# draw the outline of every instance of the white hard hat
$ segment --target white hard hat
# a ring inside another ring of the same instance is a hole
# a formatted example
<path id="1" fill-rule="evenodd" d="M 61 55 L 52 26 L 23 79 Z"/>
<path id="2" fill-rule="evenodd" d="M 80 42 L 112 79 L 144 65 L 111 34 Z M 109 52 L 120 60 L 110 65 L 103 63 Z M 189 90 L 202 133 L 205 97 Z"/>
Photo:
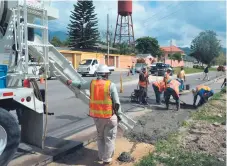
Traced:
<path id="1" fill-rule="evenodd" d="M 109 68 L 108 69 L 107 65 L 100 64 L 98 67 L 96 72 L 98 73 L 96 74 L 101 74 L 110 73 Z"/>
<path id="2" fill-rule="evenodd" d="M 172 69 L 170 68 L 166 69 L 172 71 Z"/>

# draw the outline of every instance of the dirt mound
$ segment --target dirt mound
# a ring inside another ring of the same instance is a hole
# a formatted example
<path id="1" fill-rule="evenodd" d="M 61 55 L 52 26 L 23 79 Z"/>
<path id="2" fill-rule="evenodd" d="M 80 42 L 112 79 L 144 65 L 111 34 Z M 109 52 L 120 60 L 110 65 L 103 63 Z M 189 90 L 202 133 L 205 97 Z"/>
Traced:
<path id="1" fill-rule="evenodd" d="M 202 122 L 201 122 L 192 126 L 188 131 L 184 139 L 183 143 L 183 147 L 188 150 L 194 152 L 201 152 L 215 156 L 218 158 L 225 159 L 226 151 L 226 135 L 225 126 L 218 123 L 211 124 Z"/>

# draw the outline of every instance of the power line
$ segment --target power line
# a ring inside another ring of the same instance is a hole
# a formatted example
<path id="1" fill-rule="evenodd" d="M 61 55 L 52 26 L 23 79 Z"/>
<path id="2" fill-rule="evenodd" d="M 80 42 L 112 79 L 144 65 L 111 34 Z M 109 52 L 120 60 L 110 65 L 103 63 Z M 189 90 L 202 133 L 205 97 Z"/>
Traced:
<path id="1" fill-rule="evenodd" d="M 164 8 L 167 9 L 174 4 L 172 3 L 168 5 L 165 6 L 167 7 L 163 7 L 159 10 L 157 10 L 159 11 L 155 13 L 155 14 L 148 18 L 144 20 L 143 19 L 144 25 L 147 21 L 148 20 L 152 18 L 158 14 L 158 13 L 162 12 L 162 11 Z M 179 6 L 179 4 L 177 5 L 174 7 Z"/>
<path id="2" fill-rule="evenodd" d="M 177 13 L 178 12 L 184 8 L 182 8 L 180 9 L 175 11 L 171 13 L 170 14 L 160 18 L 159 19 L 158 21 L 152 22 L 153 23 L 157 22 L 166 18 L 167 18 L 172 15 Z M 190 6 L 195 2 L 193 2 L 188 5 L 186 6 Z M 147 25 L 144 25 L 145 28 Z"/>

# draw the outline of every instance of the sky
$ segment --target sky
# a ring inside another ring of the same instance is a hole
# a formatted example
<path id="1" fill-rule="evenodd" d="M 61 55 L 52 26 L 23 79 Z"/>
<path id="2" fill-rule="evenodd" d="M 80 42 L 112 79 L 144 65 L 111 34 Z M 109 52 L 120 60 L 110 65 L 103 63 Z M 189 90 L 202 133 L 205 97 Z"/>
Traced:
<path id="1" fill-rule="evenodd" d="M 170 1 L 133 1 L 133 10 L 132 17 L 133 21 L 135 38 L 149 36 L 157 38 L 161 46 L 170 46 L 170 40 L 172 40 L 172 44 L 181 47 L 189 47 L 193 39 L 201 32 L 205 30 L 212 30 L 216 32 L 221 43 L 223 47 L 226 47 L 226 2 L 222 0 L 222 1 L 176 1 L 178 0 Z M 97 15 L 98 21 L 98 26 L 101 36 L 102 37 L 106 31 L 107 23 L 107 13 L 109 13 L 110 23 L 110 31 L 114 34 L 116 24 L 117 14 L 117 0 L 111 1 L 94 1 L 95 11 Z M 74 8 L 73 5 L 77 1 L 53 1 L 51 5 L 59 10 L 59 19 L 51 22 L 49 27 L 51 31 L 67 31 L 67 26 L 69 22 L 71 12 Z"/>

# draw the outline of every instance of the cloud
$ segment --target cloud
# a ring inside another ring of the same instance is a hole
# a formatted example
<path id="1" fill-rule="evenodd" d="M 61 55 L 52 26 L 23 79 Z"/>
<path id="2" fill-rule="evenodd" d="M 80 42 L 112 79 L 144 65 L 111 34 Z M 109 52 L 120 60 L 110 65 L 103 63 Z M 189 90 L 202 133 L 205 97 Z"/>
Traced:
<path id="1" fill-rule="evenodd" d="M 193 38 L 195 38 L 201 31 L 208 30 L 214 30 L 217 34 L 223 46 L 226 46 L 226 7 L 225 9 L 226 1 L 219 1 L 209 2 L 203 1 L 204 2 L 193 1 L 184 2 L 176 1 L 169 1 L 165 2 L 161 1 L 133 1 L 133 20 L 135 37 L 149 36 L 156 37 L 161 45 L 169 45 L 170 38 L 174 40 L 177 46 L 189 46 Z M 94 1 L 95 8 L 99 23 L 99 30 L 103 36 L 106 31 L 107 23 L 107 13 L 109 13 L 110 27 L 110 31 L 114 34 L 116 24 L 117 14 L 117 0 L 111 1 Z M 52 2 L 52 6 L 53 6 L 59 9 L 60 16 L 59 19 L 50 23 L 50 30 L 60 31 L 66 31 L 69 20 L 70 11 L 73 10 L 73 3 L 77 3 L 74 1 L 65 1 L 63 2 Z"/>

